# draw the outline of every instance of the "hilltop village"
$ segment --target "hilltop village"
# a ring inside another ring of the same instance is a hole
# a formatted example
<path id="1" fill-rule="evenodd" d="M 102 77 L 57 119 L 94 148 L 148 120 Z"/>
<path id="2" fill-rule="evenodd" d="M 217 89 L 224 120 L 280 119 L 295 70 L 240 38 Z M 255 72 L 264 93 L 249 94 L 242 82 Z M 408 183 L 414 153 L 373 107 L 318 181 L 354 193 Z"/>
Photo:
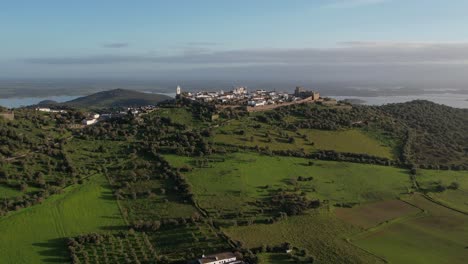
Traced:
<path id="1" fill-rule="evenodd" d="M 188 92 L 182 92 L 180 86 L 178 86 L 176 92 L 176 98 L 187 98 L 195 101 L 215 103 L 218 107 L 247 106 L 247 111 L 256 111 L 267 110 L 282 106 L 293 104 L 311 102 L 316 102 L 320 104 L 332 105 L 337 104 L 336 100 L 329 98 L 321 98 L 319 92 L 310 91 L 298 86 L 292 95 L 286 92 L 281 92 L 261 90 L 256 90 L 250 93 L 246 87 L 237 87 L 228 92 L 220 91 L 212 92 L 202 91 L 194 93 Z"/>
<path id="2" fill-rule="evenodd" d="M 331 106 L 339 104 L 335 99 L 326 97 L 322 98 L 318 92 L 308 90 L 299 86 L 295 88 L 294 93 L 260 90 L 249 92 L 247 87 L 237 87 L 228 92 L 218 91 L 183 92 L 181 87 L 177 85 L 176 92 L 176 99 L 186 99 L 194 101 L 212 104 L 219 110 L 226 108 L 241 107 L 245 107 L 248 112 L 268 111 L 275 108 L 294 104 L 309 103 L 314 103 Z M 100 121 L 104 121 L 109 119 L 123 117 L 127 115 L 138 116 L 159 109 L 156 105 L 142 105 L 138 106 L 120 107 L 106 109 L 102 109 L 97 112 L 89 112 L 85 114 L 80 124 L 72 125 L 76 128 L 86 126 L 93 125 Z M 48 107 L 44 106 L 39 106 L 35 108 L 36 111 L 50 113 L 66 113 L 67 111 L 56 105 Z M 11 117 L 5 113 L 1 113 L 12 120 L 15 116 L 11 113 Z"/>

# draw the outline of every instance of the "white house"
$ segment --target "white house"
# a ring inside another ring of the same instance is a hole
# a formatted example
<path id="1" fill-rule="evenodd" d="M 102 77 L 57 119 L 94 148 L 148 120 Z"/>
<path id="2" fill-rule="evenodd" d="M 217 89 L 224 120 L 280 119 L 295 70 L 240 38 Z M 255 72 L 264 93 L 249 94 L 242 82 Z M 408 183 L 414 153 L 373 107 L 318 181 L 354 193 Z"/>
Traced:
<path id="1" fill-rule="evenodd" d="M 202 258 L 198 259 L 198 263 L 201 264 L 226 264 L 243 263 L 239 261 L 236 261 L 237 259 L 234 253 L 230 252 L 223 252 L 225 253 L 221 253 L 210 255 L 206 255 L 208 256 L 203 255 Z"/>
<path id="2" fill-rule="evenodd" d="M 267 103 L 266 102 L 265 100 L 250 100 L 252 101 L 248 101 L 248 105 L 251 106 L 255 107 L 258 106 L 263 106 Z"/>
<path id="3" fill-rule="evenodd" d="M 247 94 L 247 89 L 244 87 L 238 87 L 232 90 L 233 95 L 234 94 L 238 95 Z"/>
<path id="4" fill-rule="evenodd" d="M 97 119 L 84 119 L 82 122 L 83 125 L 91 125 L 97 123 Z"/>
<path id="5" fill-rule="evenodd" d="M 42 107 L 40 108 L 36 108 L 36 111 L 44 112 L 57 113 L 64 113 L 67 111 L 63 110 L 56 110 L 48 108 L 44 108 Z"/>

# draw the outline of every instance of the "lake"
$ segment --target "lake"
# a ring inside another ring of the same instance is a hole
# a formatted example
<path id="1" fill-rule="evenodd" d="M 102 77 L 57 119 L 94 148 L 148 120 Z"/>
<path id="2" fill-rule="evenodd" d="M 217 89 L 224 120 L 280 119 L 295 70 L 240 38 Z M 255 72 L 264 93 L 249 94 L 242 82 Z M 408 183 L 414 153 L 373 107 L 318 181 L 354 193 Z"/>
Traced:
<path id="1" fill-rule="evenodd" d="M 63 95 L 65 96 L 61 96 L 39 97 L 33 97 L 11 98 L 0 98 L 0 106 L 6 107 L 9 108 L 16 108 L 26 106 L 34 105 L 42 101 L 47 100 L 52 100 L 60 103 L 72 100 L 83 96 L 73 96 Z M 175 93 L 157 93 L 173 97 L 175 97 Z"/>
<path id="2" fill-rule="evenodd" d="M 12 98 L 0 98 L 0 106 L 6 107 L 9 108 L 14 108 L 33 105 L 45 100 L 52 100 L 58 102 L 64 102 L 72 100 L 77 98 L 80 96 L 52 96 L 48 97 L 34 97 Z"/>

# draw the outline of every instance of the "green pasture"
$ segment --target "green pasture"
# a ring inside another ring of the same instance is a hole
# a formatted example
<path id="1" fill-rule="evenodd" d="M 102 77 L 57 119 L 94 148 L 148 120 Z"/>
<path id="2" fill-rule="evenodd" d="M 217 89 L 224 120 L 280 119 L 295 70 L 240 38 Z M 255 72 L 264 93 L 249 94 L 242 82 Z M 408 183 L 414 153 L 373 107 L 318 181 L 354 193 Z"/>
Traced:
<path id="1" fill-rule="evenodd" d="M 2 184 L 0 184 L 0 199 L 6 198 L 10 198 L 20 196 L 23 194 L 22 192 L 18 190 Z"/>
<path id="2" fill-rule="evenodd" d="M 261 264 L 282 264 L 303 263 L 311 263 L 309 257 L 310 256 L 305 257 L 301 255 L 300 255 L 298 260 L 297 261 L 292 258 L 291 253 L 283 253 L 264 252 L 260 253 L 257 253 L 256 255 L 258 259 L 258 263 Z"/>
<path id="3" fill-rule="evenodd" d="M 309 199 L 329 200 L 330 204 L 341 203 L 363 203 L 388 199 L 393 199 L 408 191 L 411 185 L 407 171 L 391 167 L 351 163 L 313 160 L 313 165 L 309 167 L 309 159 L 289 157 L 275 157 L 260 155 L 252 153 L 237 153 L 223 156 L 224 160 L 214 158 L 212 162 L 208 162 L 203 168 L 197 168 L 195 159 L 169 155 L 165 157 L 176 167 L 187 165 L 194 167 L 191 172 L 183 173 L 192 186 L 197 201 L 201 207 L 216 215 L 239 214 L 261 216 L 260 208 L 254 203 L 258 200 L 264 200 L 280 190 L 291 190 L 296 189 L 306 192 Z M 311 181 L 296 181 L 299 176 L 306 178 L 312 177 Z"/>
<path id="4" fill-rule="evenodd" d="M 466 246 L 468 243 L 468 216 L 454 211 L 438 205 L 418 195 L 408 198 L 408 202 L 426 211 L 425 213 L 404 221 L 398 221 L 382 227 L 372 232 L 359 236 L 353 243 L 373 253 L 383 257 L 391 263 L 461 263 L 465 263 L 468 258 L 468 253 Z"/>
<path id="5" fill-rule="evenodd" d="M 78 185 L 67 188 L 63 194 L 53 196 L 41 204 L 12 213 L 0 219 L 0 263 L 68 263 L 68 254 L 65 241 L 66 238 L 86 233 L 97 232 L 105 232 L 120 228 L 124 224 L 119 209 L 105 178 L 100 175 L 95 175 L 82 185 Z"/>
<path id="6" fill-rule="evenodd" d="M 267 147 L 271 150 L 298 150 L 303 149 L 309 152 L 320 150 L 333 150 L 339 152 L 346 152 L 373 155 L 392 159 L 394 150 L 363 131 L 356 129 L 333 131 L 329 131 L 314 129 L 301 129 L 296 132 L 288 131 L 281 128 L 276 128 L 267 124 L 256 122 L 249 119 L 243 119 L 241 120 L 232 120 L 216 129 L 214 140 L 215 143 L 221 143 L 252 147 Z M 240 129 L 244 131 L 243 135 L 239 134 Z M 291 137 L 295 140 L 293 142 L 289 141 Z"/>
<path id="7" fill-rule="evenodd" d="M 422 189 L 431 190 L 439 184 L 441 184 L 446 187 L 450 186 L 454 182 L 460 186 L 456 189 L 452 189 L 448 188 L 441 192 L 438 192 L 434 190 L 428 194 L 428 195 L 441 202 L 449 206 L 468 213 L 468 171 L 433 170 L 419 170 L 416 179 Z"/>
<path id="8" fill-rule="evenodd" d="M 380 260 L 344 240 L 344 236 L 357 231 L 350 226 L 336 219 L 330 212 L 323 211 L 317 212 L 317 211 L 304 215 L 288 217 L 288 219 L 270 225 L 264 224 L 256 224 L 248 226 L 232 227 L 223 230 L 233 239 L 241 242 L 245 247 L 249 248 L 267 246 L 276 246 L 286 242 L 290 243 L 292 246 L 304 249 L 320 263 L 381 263 Z M 262 256 L 261 260 L 265 261 L 266 257 L 271 258 L 271 256 Z M 282 261 L 271 263 L 288 263 Z"/>
<path id="9" fill-rule="evenodd" d="M 185 108 L 160 108 L 162 109 L 158 109 L 155 113 L 160 116 L 163 117 L 170 118 L 172 122 L 189 126 L 195 126 L 199 125 L 199 121 L 198 123 L 193 117 L 192 113 Z"/>

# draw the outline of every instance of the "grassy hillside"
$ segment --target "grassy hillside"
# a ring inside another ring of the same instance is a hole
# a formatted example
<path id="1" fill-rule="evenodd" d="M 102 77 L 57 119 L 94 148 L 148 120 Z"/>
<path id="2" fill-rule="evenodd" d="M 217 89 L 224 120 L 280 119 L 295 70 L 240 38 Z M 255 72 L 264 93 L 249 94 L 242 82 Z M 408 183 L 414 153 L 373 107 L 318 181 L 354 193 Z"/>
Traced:
<path id="1" fill-rule="evenodd" d="M 380 263 L 385 259 L 393 263 L 419 263 L 427 255 L 431 261 L 457 263 L 465 258 L 468 233 L 466 215 L 450 208 L 467 212 L 468 173 L 452 161 L 464 158 L 458 141 L 465 136 L 457 130 L 445 151 L 454 148 L 458 152 L 447 158 L 453 170 L 448 170 L 447 163 L 436 161 L 447 170 L 431 170 L 419 168 L 415 163 L 424 152 L 413 152 L 415 147 L 441 147 L 442 141 L 427 142 L 445 127 L 424 122 L 409 125 L 412 120 L 424 115 L 425 103 L 410 103 L 404 107 L 409 113 L 377 107 L 350 107 L 338 109 L 310 104 L 279 108 L 273 111 L 250 114 L 241 109 L 220 113 L 216 120 L 211 119 L 216 110 L 212 105 L 175 101 L 161 106 L 153 113 L 109 120 L 81 129 L 72 129 L 67 125 L 82 121 L 82 113 L 72 110 L 62 113 L 39 113 L 31 109 L 18 109 L 16 121 L 0 121 L 0 263 L 60 263 L 78 260 L 82 263 L 181 263 L 198 257 L 202 252 L 214 253 L 241 247 L 246 257 L 258 252 L 259 263 L 290 263 L 300 255 L 300 263 L 310 263 L 310 256 L 318 263 Z M 108 98 L 103 94 L 90 99 L 91 105 L 110 104 L 125 95 L 125 91 L 120 91 Z M 294 247 L 293 256 L 270 250 L 288 241 Z M 66 237 L 73 237 L 70 252 L 65 241 Z M 444 153 L 428 152 L 427 160 Z M 459 118 L 449 110 L 447 116 Z"/>
<path id="2" fill-rule="evenodd" d="M 66 189 L 63 194 L 52 197 L 41 204 L 9 215 L 0 219 L 0 263 L 65 263 L 69 261 L 65 238 L 91 232 L 101 232 L 121 227 L 124 223 L 121 217 L 117 204 L 112 195 L 106 180 L 101 174 L 91 177 L 89 182 Z"/>
<path id="3" fill-rule="evenodd" d="M 64 105 L 81 108 L 101 108 L 124 107 L 136 106 L 155 105 L 163 101 L 168 100 L 173 98 L 165 95 L 144 93 L 136 91 L 120 89 L 113 90 L 100 92 L 83 97 L 82 97 L 63 103 Z"/>
<path id="4" fill-rule="evenodd" d="M 230 156 L 223 156 L 224 161 L 214 158 L 215 162 L 211 162 L 201 168 L 196 168 L 197 160 L 174 156 L 167 156 L 168 160 L 175 166 L 195 166 L 192 172 L 183 173 L 191 185 L 197 201 L 200 206 L 217 217 L 226 217 L 237 212 L 241 213 L 243 218 L 254 218 L 259 219 L 269 216 L 268 210 L 257 201 L 266 200 L 279 190 L 292 190 L 296 189 L 306 193 L 307 198 L 314 199 L 328 200 L 331 204 L 340 203 L 360 203 L 388 199 L 394 199 L 411 188 L 409 177 L 404 170 L 388 167 L 340 162 L 322 161 L 313 161 L 314 165 L 308 166 L 310 160 L 301 158 L 263 156 L 251 153 L 237 153 Z M 298 181 L 299 176 L 306 178 L 313 177 L 308 181 Z"/>
<path id="5" fill-rule="evenodd" d="M 339 152 L 346 152 L 371 155 L 386 158 L 393 159 L 394 146 L 388 146 L 359 129 L 353 129 L 330 131 L 315 129 L 301 129 L 294 132 L 290 131 L 274 126 L 257 122 L 250 118 L 244 118 L 239 120 L 231 120 L 215 130 L 214 141 L 216 143 L 235 144 L 233 145 L 253 147 L 257 146 L 262 147 L 267 147 L 271 150 L 296 150 L 303 149 L 308 152 L 313 152 L 319 150 L 333 150 Z"/>

